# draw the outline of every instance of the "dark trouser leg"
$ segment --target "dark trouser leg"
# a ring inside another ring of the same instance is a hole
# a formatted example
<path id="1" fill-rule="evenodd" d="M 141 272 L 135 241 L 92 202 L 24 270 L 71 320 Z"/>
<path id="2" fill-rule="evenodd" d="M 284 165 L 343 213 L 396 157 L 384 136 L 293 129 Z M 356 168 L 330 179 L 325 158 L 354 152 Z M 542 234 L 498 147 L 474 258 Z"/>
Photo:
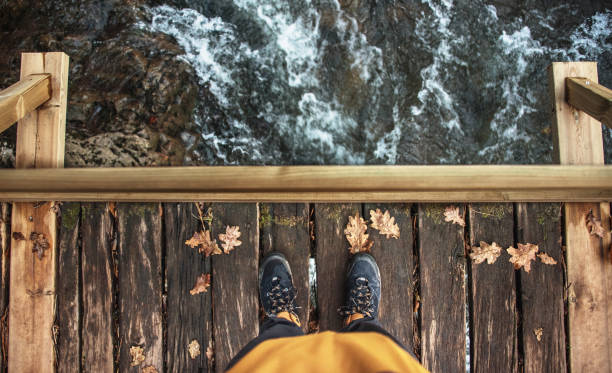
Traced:
<path id="1" fill-rule="evenodd" d="M 302 329 L 294 323 L 282 318 L 272 317 L 268 317 L 263 323 L 260 328 L 260 334 L 239 351 L 237 355 L 232 359 L 226 369 L 228 370 L 235 365 L 238 361 L 259 344 L 267 340 L 277 338 L 297 336 L 304 335 Z"/>
<path id="2" fill-rule="evenodd" d="M 413 352 L 412 349 L 407 347 L 402 344 L 392 335 L 386 330 L 382 326 L 377 319 L 374 319 L 370 317 L 359 319 L 353 321 L 347 326 L 341 329 L 340 332 L 374 332 L 382 334 L 388 337 L 393 340 L 396 344 L 409 353 L 416 359 L 416 357 Z"/>

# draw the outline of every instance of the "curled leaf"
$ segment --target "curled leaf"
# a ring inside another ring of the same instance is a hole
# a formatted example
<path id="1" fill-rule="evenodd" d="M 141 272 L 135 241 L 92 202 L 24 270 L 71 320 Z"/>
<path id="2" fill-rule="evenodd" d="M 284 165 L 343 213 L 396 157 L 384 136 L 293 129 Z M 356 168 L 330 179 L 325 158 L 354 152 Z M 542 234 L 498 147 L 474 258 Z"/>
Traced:
<path id="1" fill-rule="evenodd" d="M 349 215 L 349 221 L 344 231 L 344 235 L 345 234 L 348 241 L 351 246 L 349 250 L 351 254 L 355 254 L 359 252 L 369 252 L 373 242 L 368 239 L 369 235 L 365 233 L 367 229 L 367 226 L 363 218 L 359 217 L 359 213 L 358 211 L 354 217 Z"/>
<path id="2" fill-rule="evenodd" d="M 463 227 L 465 227 L 465 222 L 464 218 L 460 215 L 459 211 L 459 207 L 453 206 L 448 206 L 445 210 L 444 214 L 446 223 L 447 222 L 452 222 L 453 224 L 457 224 Z"/>
<path id="3" fill-rule="evenodd" d="M 488 264 L 492 264 L 496 262 L 497 258 L 500 256 L 502 248 L 495 242 L 489 244 L 483 241 L 480 241 L 479 246 L 480 247 L 474 246 L 471 247 L 471 253 L 469 254 L 470 258 L 474 261 L 474 264 L 480 264 L 486 260 Z"/>
<path id="4" fill-rule="evenodd" d="M 223 243 L 221 246 L 223 247 L 223 251 L 227 254 L 231 251 L 236 247 L 241 245 L 242 242 L 237 239 L 241 236 L 238 226 L 226 226 L 226 234 L 219 234 L 219 238 Z"/>
<path id="5" fill-rule="evenodd" d="M 201 352 L 200 350 L 200 346 L 199 342 L 195 339 L 191 341 L 188 346 L 188 351 L 191 358 L 192 359 L 194 359 L 199 356 Z"/>
<path id="6" fill-rule="evenodd" d="M 207 289 L 210 285 L 210 274 L 201 274 L 196 278 L 196 282 L 194 286 L 190 291 L 190 295 L 195 295 L 203 292 L 207 292 Z"/>
<path id="7" fill-rule="evenodd" d="M 400 236 L 400 231 L 399 227 L 395 222 L 395 218 L 391 216 L 387 209 L 383 215 L 381 209 L 376 209 L 376 211 L 370 210 L 371 227 L 378 230 L 381 235 L 385 235 L 387 239 L 392 237 L 398 239 Z"/>
<path id="8" fill-rule="evenodd" d="M 508 248 L 507 251 L 512 257 L 508 260 L 514 265 L 514 269 L 518 269 L 523 268 L 525 272 L 530 272 L 531 261 L 534 261 L 536 258 L 536 253 L 539 249 L 537 245 L 529 243 L 524 244 L 518 243 L 518 249 L 511 247 Z"/>
<path id="9" fill-rule="evenodd" d="M 541 341 L 543 333 L 543 328 L 538 328 L 533 330 L 534 334 L 535 335 L 538 342 Z"/>
<path id="10" fill-rule="evenodd" d="M 35 232 L 32 232 L 30 236 L 30 240 L 33 242 L 32 251 L 33 252 L 37 254 L 39 260 L 43 259 L 45 250 L 49 249 L 49 243 L 48 241 L 43 234 Z"/>
<path id="11" fill-rule="evenodd" d="M 603 227 L 602 226 L 601 220 L 594 216 L 592 210 L 586 215 L 586 226 L 590 234 L 602 238 L 604 238 L 604 234 L 605 232 Z"/>
<path id="12" fill-rule="evenodd" d="M 130 347 L 130 354 L 132 359 L 130 365 L 133 366 L 137 366 L 141 364 L 145 359 L 144 352 L 143 348 L 139 346 L 134 346 Z"/>
<path id="13" fill-rule="evenodd" d="M 551 257 L 547 254 L 542 252 L 542 253 L 537 254 L 537 257 L 540 258 L 541 262 L 547 265 L 556 265 L 557 263 L 557 261 L 553 258 Z"/>
<path id="14" fill-rule="evenodd" d="M 207 257 L 211 255 L 217 254 L 221 254 L 222 252 L 218 246 L 216 240 L 211 239 L 210 231 L 208 230 L 199 232 L 195 232 L 191 239 L 185 241 L 185 244 L 193 248 L 198 247 L 198 252 L 203 253 Z"/>

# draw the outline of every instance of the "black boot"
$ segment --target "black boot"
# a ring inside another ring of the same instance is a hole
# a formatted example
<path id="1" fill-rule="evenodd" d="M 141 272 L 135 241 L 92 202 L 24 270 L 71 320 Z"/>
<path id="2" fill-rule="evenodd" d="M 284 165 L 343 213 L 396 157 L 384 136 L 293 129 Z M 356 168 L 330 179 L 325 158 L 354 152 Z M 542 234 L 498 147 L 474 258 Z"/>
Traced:
<path id="1" fill-rule="evenodd" d="M 277 316 L 282 312 L 286 312 L 280 316 L 300 325 L 299 320 L 295 312 L 297 308 L 295 304 L 296 289 L 293 284 L 291 270 L 288 262 L 282 254 L 274 252 L 266 256 L 261 264 L 259 272 L 259 291 L 260 299 L 267 317 Z"/>
<path id="2" fill-rule="evenodd" d="M 345 305 L 338 310 L 341 316 L 346 317 L 345 324 L 355 319 L 366 317 L 377 319 L 378 314 L 378 310 L 381 294 L 381 281 L 379 269 L 374 259 L 371 255 L 364 253 L 358 253 L 353 258 L 348 270 L 345 283 L 346 299 Z"/>

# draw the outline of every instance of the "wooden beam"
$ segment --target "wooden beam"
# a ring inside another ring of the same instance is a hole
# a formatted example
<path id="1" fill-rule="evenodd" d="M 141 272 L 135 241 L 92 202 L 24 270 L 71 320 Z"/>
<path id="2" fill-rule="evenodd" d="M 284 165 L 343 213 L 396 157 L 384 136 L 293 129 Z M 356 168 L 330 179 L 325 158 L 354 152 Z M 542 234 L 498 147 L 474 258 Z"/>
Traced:
<path id="1" fill-rule="evenodd" d="M 45 203 L 14 203 L 12 213 L 12 236 L 10 258 L 9 340 L 8 369 L 15 372 L 53 372 L 55 364 L 54 329 L 57 226 L 54 202 Z M 64 53 L 23 53 L 22 58 L 21 73 L 22 79 L 31 74 L 50 73 L 53 97 L 41 108 L 26 115 L 19 123 L 17 130 L 16 168 L 46 168 L 63 166 L 66 99 L 67 88 L 68 58 Z"/>
<path id="2" fill-rule="evenodd" d="M 569 104 L 577 109 L 585 112 L 597 120 L 601 122 L 612 129 L 612 91 L 606 87 L 601 85 L 596 82 L 586 78 L 566 78 L 567 99 Z"/>
<path id="3" fill-rule="evenodd" d="M 569 358 L 571 372 L 601 371 L 612 372 L 612 325 L 609 316 L 612 305 L 612 289 L 608 285 L 612 280 L 612 265 L 606 258 L 607 248 L 603 247 L 602 241 L 599 237 L 590 235 L 586 225 L 586 215 L 591 212 L 603 221 L 609 220 L 609 204 L 591 203 L 566 203 L 564 207 L 568 297 L 568 312 Z M 597 83 L 597 63 L 583 62 L 581 63 L 553 63 L 549 70 L 550 86 L 553 99 L 553 125 L 555 129 L 554 153 L 558 162 L 564 165 L 600 165 L 604 163 L 602 129 L 597 121 L 585 113 L 569 106 L 566 100 L 565 82 L 567 77 L 583 77 Z"/>
<path id="4" fill-rule="evenodd" d="M 50 99 L 51 95 L 51 80 L 49 74 L 33 74 L 23 78 L 18 82 L 0 92 L 0 132 L 2 132 L 29 113 L 37 108 L 42 104 Z"/>

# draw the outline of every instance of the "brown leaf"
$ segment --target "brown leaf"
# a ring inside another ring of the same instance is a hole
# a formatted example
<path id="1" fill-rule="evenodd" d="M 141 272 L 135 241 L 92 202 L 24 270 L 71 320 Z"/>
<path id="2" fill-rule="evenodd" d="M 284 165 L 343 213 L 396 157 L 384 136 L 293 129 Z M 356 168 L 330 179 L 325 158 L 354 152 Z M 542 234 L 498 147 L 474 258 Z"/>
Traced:
<path id="1" fill-rule="evenodd" d="M 17 241 L 18 240 L 25 240 L 25 236 L 20 232 L 13 232 L 12 234 L 12 238 Z"/>
<path id="2" fill-rule="evenodd" d="M 596 218 L 593 214 L 592 209 L 586 216 L 586 226 L 590 234 L 601 238 L 605 238 L 604 237 L 605 232 L 600 219 Z"/>
<path id="3" fill-rule="evenodd" d="M 195 232 L 191 239 L 185 241 L 185 244 L 193 248 L 198 247 L 198 252 L 203 253 L 207 257 L 211 255 L 217 254 L 221 254 L 222 252 L 217 243 L 216 240 L 211 239 L 210 231 L 208 230 L 199 232 Z"/>
<path id="4" fill-rule="evenodd" d="M 49 243 L 47 239 L 45 238 L 43 234 L 32 232 L 30 236 L 30 240 L 34 242 L 33 243 L 32 252 L 36 253 L 38 257 L 39 261 L 40 259 L 41 261 L 44 256 L 44 252 L 49 248 Z"/>
<path id="5" fill-rule="evenodd" d="M 200 346 L 199 342 L 195 339 L 191 341 L 188 346 L 188 351 L 191 358 L 192 359 L 194 359 L 199 356 L 201 352 L 200 350 Z"/>
<path id="6" fill-rule="evenodd" d="M 369 252 L 373 242 L 368 239 L 369 235 L 365 233 L 367 229 L 367 226 L 363 218 L 359 217 L 359 213 L 358 211 L 354 217 L 349 215 L 349 221 L 344 232 L 348 241 L 351 246 L 349 250 L 351 254 L 355 254 L 359 252 Z"/>
<path id="7" fill-rule="evenodd" d="M 196 278 L 196 282 L 194 286 L 190 291 L 190 295 L 195 295 L 203 292 L 207 292 L 207 289 L 210 285 L 210 274 L 201 274 Z"/>
<path id="8" fill-rule="evenodd" d="M 139 346 L 134 346 L 130 347 L 130 353 L 132 360 L 130 364 L 132 366 L 137 366 L 141 364 L 145 359 L 144 352 L 143 348 Z"/>
<path id="9" fill-rule="evenodd" d="M 469 255 L 475 264 L 480 264 L 486 260 L 488 264 L 492 264 L 496 262 L 497 258 L 500 256 L 502 248 L 495 242 L 489 245 L 489 244 L 483 241 L 479 242 L 480 247 L 474 246 L 471 247 L 471 252 Z"/>
<path id="10" fill-rule="evenodd" d="M 209 362 L 213 359 L 214 353 L 212 347 L 212 342 L 209 342 L 209 345 L 207 346 L 206 355 L 207 359 Z"/>
<path id="11" fill-rule="evenodd" d="M 514 269 L 518 269 L 523 268 L 526 272 L 530 272 L 531 261 L 536 259 L 536 253 L 539 249 L 537 245 L 529 243 L 524 244 L 518 243 L 518 249 L 511 247 L 508 248 L 507 251 L 512 257 L 508 260 L 514 265 Z"/>
<path id="12" fill-rule="evenodd" d="M 150 365 L 145 367 L 141 370 L 141 373 L 158 373 L 157 369 L 154 366 Z"/>
<path id="13" fill-rule="evenodd" d="M 543 334 L 543 328 L 538 328 L 533 330 L 534 333 L 538 342 L 542 340 L 541 339 Z"/>
<path id="14" fill-rule="evenodd" d="M 238 240 L 241 234 L 238 226 L 226 226 L 226 234 L 219 234 L 219 238 L 223 243 L 221 246 L 223 247 L 223 251 L 227 254 L 231 251 L 236 247 L 241 245 L 242 242 Z"/>
<path id="15" fill-rule="evenodd" d="M 555 259 L 551 257 L 547 254 L 542 252 L 542 253 L 537 254 L 537 257 L 539 257 L 542 263 L 549 265 L 556 265 L 557 263 L 557 261 Z"/>
<path id="16" fill-rule="evenodd" d="M 378 230 L 381 235 L 385 235 L 387 239 L 392 237 L 397 239 L 400 237 L 400 233 L 399 226 L 395 222 L 395 218 L 390 216 L 389 210 L 386 210 L 384 215 L 380 209 L 376 209 L 376 211 L 370 210 L 371 227 Z"/>
<path id="17" fill-rule="evenodd" d="M 453 224 L 457 224 L 463 227 L 465 227 L 465 221 L 459 212 L 459 207 L 453 206 L 448 206 L 445 210 L 444 214 L 446 223 L 447 222 L 452 222 Z"/>

